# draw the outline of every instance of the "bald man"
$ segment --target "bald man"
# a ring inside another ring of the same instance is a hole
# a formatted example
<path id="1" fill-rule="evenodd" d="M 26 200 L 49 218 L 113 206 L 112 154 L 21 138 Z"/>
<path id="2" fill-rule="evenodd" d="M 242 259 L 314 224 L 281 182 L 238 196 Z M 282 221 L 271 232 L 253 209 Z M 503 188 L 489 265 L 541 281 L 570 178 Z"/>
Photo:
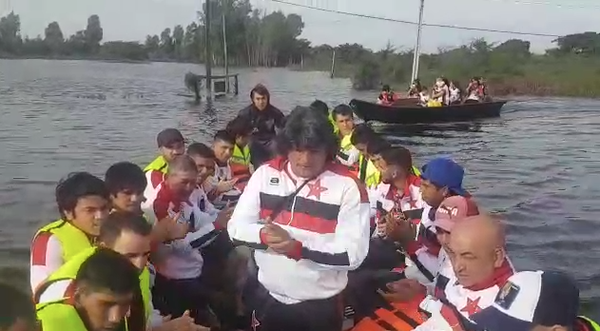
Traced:
<path id="1" fill-rule="evenodd" d="M 230 208 L 218 212 L 213 208 L 209 208 L 210 204 L 204 192 L 197 185 L 198 170 L 193 159 L 187 155 L 181 155 L 173 158 L 168 165 L 168 171 L 165 178 L 157 187 L 157 194 L 153 197 L 148 197 L 142 206 L 149 220 L 154 223 L 169 216 L 176 218 L 178 222 L 187 224 L 190 230 L 184 239 L 175 240 L 167 244 L 161 244 L 156 250 L 156 255 L 152 258 L 157 272 L 153 296 L 156 308 L 164 315 L 170 315 L 174 318 L 181 316 L 188 309 L 198 324 L 209 325 L 214 322 L 207 317 L 207 289 L 203 287 L 202 274 L 204 262 L 201 250 L 213 242 L 219 233 L 219 229 L 225 228 L 232 212 Z"/>
<path id="2" fill-rule="evenodd" d="M 450 259 L 453 273 L 443 290 L 437 290 L 435 296 L 429 296 L 421 303 L 420 307 L 432 316 L 427 321 L 416 329 L 420 331 L 429 330 L 464 330 L 471 322 L 469 318 L 474 314 L 493 304 L 494 299 L 509 277 L 513 275 L 514 269 L 506 254 L 504 226 L 499 219 L 488 214 L 481 214 L 477 216 L 468 217 L 455 224 L 449 236 L 445 249 Z"/>

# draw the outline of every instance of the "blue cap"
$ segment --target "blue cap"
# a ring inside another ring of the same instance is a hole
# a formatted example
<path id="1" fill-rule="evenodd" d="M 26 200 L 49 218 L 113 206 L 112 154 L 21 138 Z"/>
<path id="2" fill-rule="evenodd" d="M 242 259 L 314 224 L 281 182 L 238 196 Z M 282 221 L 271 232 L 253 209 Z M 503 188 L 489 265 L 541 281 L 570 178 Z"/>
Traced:
<path id="1" fill-rule="evenodd" d="M 451 191 L 456 194 L 463 196 L 467 195 L 466 190 L 462 187 L 462 183 L 464 175 L 464 168 L 449 158 L 437 158 L 432 160 L 423 166 L 422 171 L 421 178 L 430 182 L 439 187 L 446 187 Z"/>

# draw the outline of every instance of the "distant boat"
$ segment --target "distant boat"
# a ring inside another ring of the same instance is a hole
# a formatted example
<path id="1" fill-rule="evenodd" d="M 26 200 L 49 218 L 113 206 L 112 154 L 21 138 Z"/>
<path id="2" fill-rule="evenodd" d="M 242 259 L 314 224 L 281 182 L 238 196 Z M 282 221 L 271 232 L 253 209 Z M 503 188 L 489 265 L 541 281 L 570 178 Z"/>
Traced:
<path id="1" fill-rule="evenodd" d="M 372 121 L 394 124 L 442 123 L 447 122 L 456 122 L 469 121 L 484 118 L 491 118 L 500 116 L 501 109 L 507 101 L 502 101 L 460 104 L 440 107 L 425 107 L 409 105 L 388 106 L 362 100 L 354 99 L 350 101 L 350 105 L 354 110 L 355 114 L 366 122 Z"/>

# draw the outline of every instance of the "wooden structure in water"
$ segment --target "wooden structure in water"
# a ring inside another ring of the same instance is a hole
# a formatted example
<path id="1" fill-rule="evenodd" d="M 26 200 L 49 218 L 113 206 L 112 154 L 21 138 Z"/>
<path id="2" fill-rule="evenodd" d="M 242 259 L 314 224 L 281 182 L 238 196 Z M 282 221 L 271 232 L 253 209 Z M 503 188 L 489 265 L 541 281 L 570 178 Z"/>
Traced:
<path id="1" fill-rule="evenodd" d="M 239 74 L 229 74 L 229 70 L 226 27 L 226 13 L 224 9 L 222 12 L 222 30 L 225 71 L 225 75 L 212 75 L 212 58 L 213 56 L 211 42 L 211 34 L 210 30 L 211 24 L 211 0 L 205 0 L 206 5 L 205 10 L 205 42 L 204 46 L 205 60 L 205 75 L 200 75 L 189 72 L 185 75 L 184 81 L 185 85 L 193 95 L 190 95 L 197 100 L 201 99 L 201 91 L 204 86 L 206 99 L 219 98 L 231 93 L 238 96 L 239 90 Z"/>
<path id="2" fill-rule="evenodd" d="M 185 85 L 197 100 L 201 100 L 201 91 L 203 87 L 206 88 L 207 94 L 209 93 L 216 98 L 222 97 L 228 94 L 239 95 L 239 74 L 217 75 L 212 75 L 208 80 L 206 75 L 200 75 L 189 72 L 185 76 L 184 81 Z"/>

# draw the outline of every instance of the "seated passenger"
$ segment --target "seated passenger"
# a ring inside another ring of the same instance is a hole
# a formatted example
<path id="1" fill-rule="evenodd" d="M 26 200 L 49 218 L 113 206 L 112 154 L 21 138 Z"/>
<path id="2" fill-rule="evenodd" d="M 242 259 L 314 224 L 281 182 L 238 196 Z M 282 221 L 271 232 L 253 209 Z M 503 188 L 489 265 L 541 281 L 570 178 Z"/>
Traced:
<path id="1" fill-rule="evenodd" d="M 490 331 L 595 331 L 600 330 L 600 325 L 586 316 L 578 316 L 580 304 L 579 290 L 573 278 L 563 273 L 548 271 L 524 271 L 515 274 L 509 278 L 496 297 L 494 304 L 473 315 L 473 319 L 477 324 L 476 329 Z"/>
<path id="2" fill-rule="evenodd" d="M 12 286 L 6 284 L 0 283 L 0 298 L 4 298 L 4 300 L 0 300 L 0 310 L 2 313 L 2 318 L 0 318 L 0 331 L 38 331 L 39 327 L 34 303 L 31 300 L 30 296 Z"/>
<path id="3" fill-rule="evenodd" d="M 377 103 L 383 105 L 392 105 L 398 98 L 397 94 L 391 90 L 390 86 L 386 84 L 387 85 L 383 85 L 382 90 L 377 99 Z"/>
<path id="4" fill-rule="evenodd" d="M 372 147 L 371 150 L 383 149 L 387 147 L 386 142 L 380 137 L 366 124 L 357 125 L 351 136 L 351 143 L 359 152 L 359 156 L 357 173 L 357 177 L 366 185 L 368 189 L 373 189 L 380 183 L 380 174 L 370 157 L 368 149 L 369 143 Z"/>
<path id="5" fill-rule="evenodd" d="M 127 258 L 109 249 L 99 249 L 82 263 L 70 289 L 64 299 L 36 305 L 38 318 L 42 331 L 83 331 L 118 330 L 126 322 L 128 331 L 145 331 L 143 315 L 134 314 L 129 317 L 130 307 L 141 297 L 138 276 L 139 271 Z"/>
<path id="6" fill-rule="evenodd" d="M 152 196 L 156 193 L 153 192 L 158 184 L 161 183 L 168 169 L 168 162 L 175 157 L 184 153 L 185 149 L 185 139 L 179 130 L 173 128 L 169 128 L 160 132 L 157 136 L 157 143 L 159 150 L 159 156 L 144 168 L 146 175 L 148 184 L 144 196 Z"/>
<path id="7" fill-rule="evenodd" d="M 235 144 L 235 138 L 228 132 L 224 130 L 219 130 L 214 136 L 212 147 L 215 157 L 216 166 L 214 175 L 209 178 L 205 186 L 206 191 L 212 203 L 218 207 L 222 207 L 227 203 L 236 203 L 239 198 L 241 191 L 235 187 L 238 179 L 233 177 L 232 169 L 230 166 L 230 160 Z"/>
<path id="8" fill-rule="evenodd" d="M 336 157 L 337 161 L 344 165 L 351 167 L 356 165 L 360 156 L 360 152 L 355 148 L 351 142 L 351 138 L 355 127 L 353 111 L 351 107 L 345 104 L 340 104 L 334 108 L 332 115 L 335 125 L 337 134 L 340 139 L 340 149 Z"/>
<path id="9" fill-rule="evenodd" d="M 160 299 L 155 299 L 155 304 L 162 314 L 174 317 L 182 316 L 186 310 L 190 310 L 191 314 L 199 324 L 206 322 L 207 292 L 201 278 L 204 261 L 201 250 L 215 240 L 219 233 L 216 229 L 223 229 L 226 225 L 232 210 L 228 208 L 218 213 L 211 206 L 204 192 L 197 186 L 198 174 L 196 163 L 187 154 L 175 158 L 169 164 L 169 169 L 164 181 L 158 187 L 158 192 L 155 198 L 148 200 L 141 206 L 152 223 L 170 216 L 178 216 L 178 221 L 189 226 L 189 232 L 184 239 L 175 240 L 167 244 L 160 244 L 157 249 L 156 258 L 153 262 L 157 272 L 155 285 L 153 294 Z"/>
<path id="10" fill-rule="evenodd" d="M 420 81 L 418 78 L 414 80 L 409 89 L 407 95 L 408 93 L 408 97 L 413 98 L 419 98 L 424 89 L 426 89 L 426 88 L 422 86 Z"/>
<path id="11" fill-rule="evenodd" d="M 378 226 L 379 235 L 385 235 L 385 219 L 388 214 L 392 213 L 402 213 L 401 218 L 419 223 L 425 203 L 422 199 L 420 191 L 420 178 L 413 173 L 412 159 L 410 151 L 402 147 L 393 147 L 380 152 L 381 159 L 375 164 L 381 173 L 382 181 L 377 187 L 377 199 L 371 202 L 372 208 L 377 215 L 376 219 Z"/>
<path id="12" fill-rule="evenodd" d="M 242 191 L 254 170 L 254 169 L 251 163 L 251 155 L 249 145 L 250 138 L 252 133 L 252 126 L 244 119 L 240 117 L 237 117 L 228 123 L 226 130 L 233 137 L 235 137 L 235 142 L 229 165 L 231 169 L 233 178 L 236 179 L 236 187 Z"/>
<path id="13" fill-rule="evenodd" d="M 165 330 L 185 326 L 192 328 L 196 327 L 191 318 L 186 316 L 167 321 L 160 314 L 153 306 L 150 292 L 154 282 L 152 274 L 154 270 L 148 267 L 148 258 L 150 254 L 152 227 L 141 215 L 124 212 L 113 212 L 102 226 L 98 242 L 98 246 L 110 249 L 128 258 L 139 270 L 141 300 L 134 300 L 130 316 L 137 314 L 144 314 L 147 328 L 154 331 Z M 35 304 L 53 302 L 70 296 L 69 289 L 73 286 L 73 282 L 83 263 L 98 250 L 95 246 L 82 252 L 66 263 L 41 284 L 34 295 Z"/>
<path id="14" fill-rule="evenodd" d="M 449 103 L 451 105 L 456 104 L 460 104 L 462 100 L 461 92 L 462 92 L 457 82 L 453 81 L 450 82 L 449 91 L 450 93 L 449 98 L 450 96 Z"/>
<path id="15" fill-rule="evenodd" d="M 33 292 L 39 284 L 62 265 L 80 252 L 92 246 L 95 237 L 99 235 L 101 225 L 109 214 L 109 193 L 104 182 L 100 179 L 86 172 L 73 173 L 58 183 L 55 193 L 60 219 L 42 227 L 35 235 L 31 244 L 30 275 L 30 284 Z"/>

